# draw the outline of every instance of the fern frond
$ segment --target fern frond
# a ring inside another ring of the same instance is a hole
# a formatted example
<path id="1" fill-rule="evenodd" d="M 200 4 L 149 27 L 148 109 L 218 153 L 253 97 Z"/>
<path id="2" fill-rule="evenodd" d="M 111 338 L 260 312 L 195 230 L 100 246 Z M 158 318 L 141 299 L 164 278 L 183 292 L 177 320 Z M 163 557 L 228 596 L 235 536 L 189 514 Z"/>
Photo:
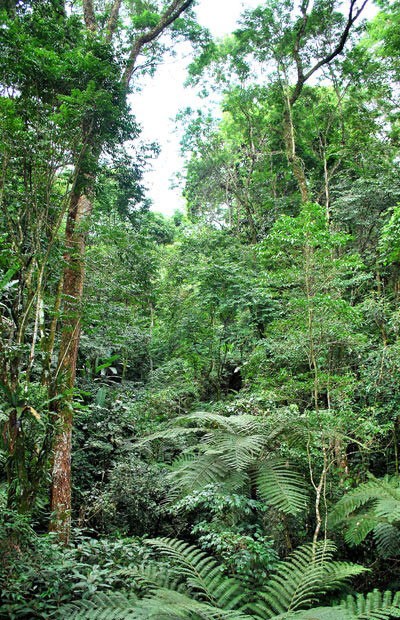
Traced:
<path id="1" fill-rule="evenodd" d="M 389 591 L 382 593 L 376 589 L 366 595 L 362 594 L 350 595 L 342 602 L 341 607 L 351 612 L 354 618 L 358 620 L 392 620 L 392 618 L 400 618 L 400 593 L 393 593 Z"/>
<path id="2" fill-rule="evenodd" d="M 337 607 L 320 607 L 309 610 L 287 615 L 280 617 L 284 620 L 356 620 L 356 617 L 346 610 L 335 606 Z M 282 620 L 277 617 L 273 620 Z"/>
<path id="3" fill-rule="evenodd" d="M 248 414 L 225 416 L 216 413 L 200 411 L 177 418 L 177 422 L 196 422 L 203 430 L 212 429 L 222 429 L 230 433 L 251 434 L 258 433 L 264 425 L 261 418 Z"/>
<path id="4" fill-rule="evenodd" d="M 192 620 L 251 620 L 250 616 L 235 610 L 230 610 L 222 609 L 206 602 L 199 601 L 181 593 L 176 592 L 169 590 L 160 589 L 155 595 L 141 600 L 138 604 L 136 610 L 137 615 L 136 618 L 163 620 L 173 620 L 177 619 Z"/>
<path id="5" fill-rule="evenodd" d="M 349 516 L 360 508 L 366 506 L 367 504 L 371 505 L 376 503 L 376 498 L 372 496 L 370 490 L 367 488 L 363 488 L 359 487 L 353 491 L 351 491 L 342 498 L 338 502 L 329 516 L 329 523 L 330 527 L 334 527 L 347 520 Z"/>
<path id="6" fill-rule="evenodd" d="M 392 497 L 387 497 L 381 499 L 377 501 L 375 509 L 375 514 L 380 518 L 387 520 L 387 522 L 392 524 L 396 523 L 400 523 L 400 499 L 398 500 Z"/>
<path id="7" fill-rule="evenodd" d="M 161 588 L 179 591 L 183 591 L 184 587 L 174 571 L 168 565 L 150 561 L 148 564 L 142 564 L 134 568 L 122 569 L 116 572 L 116 575 L 121 575 L 125 577 L 131 577 L 135 586 L 135 590 L 141 594 L 150 592 Z"/>
<path id="8" fill-rule="evenodd" d="M 378 523 L 374 529 L 374 536 L 378 551 L 381 556 L 385 558 L 396 556 L 400 553 L 400 532 L 398 528 L 388 523 Z"/>
<path id="9" fill-rule="evenodd" d="M 289 468 L 286 462 L 278 460 L 265 461 L 261 464 L 257 478 L 257 490 L 260 497 L 267 503 L 288 514 L 296 514 L 306 508 L 308 497 L 307 485 L 299 473 Z"/>
<path id="10" fill-rule="evenodd" d="M 136 620 L 138 617 L 136 610 L 137 598 L 133 594 L 122 592 L 115 592 L 111 593 L 100 593 L 95 595 L 89 600 L 83 600 L 78 603 L 67 605 L 60 608 L 58 617 L 62 620 L 66 618 L 69 620 Z"/>
<path id="11" fill-rule="evenodd" d="M 368 514 L 357 514 L 353 517 L 349 517 L 346 522 L 347 529 L 345 532 L 344 536 L 346 543 L 350 546 L 358 545 L 367 537 L 369 533 L 375 530 L 378 524 L 378 520 L 373 515 L 366 513 Z"/>
<path id="12" fill-rule="evenodd" d="M 261 604 L 256 605 L 256 609 L 263 618 L 273 618 L 294 612 L 303 608 L 309 608 L 317 602 L 319 598 L 328 592 L 338 588 L 351 577 L 360 574 L 366 570 L 362 566 L 339 562 L 333 562 L 332 558 L 337 547 L 330 541 L 325 541 L 312 545 L 305 545 L 299 548 L 285 561 L 280 563 L 275 574 L 269 582 L 266 589 L 260 593 Z"/>
<path id="13" fill-rule="evenodd" d="M 134 442 L 133 445 L 134 448 L 141 447 L 145 446 L 145 445 L 157 440 L 179 440 L 185 435 L 189 436 L 203 431 L 203 428 L 187 427 L 187 428 L 180 426 L 176 427 L 170 427 L 156 432 L 148 435 Z"/>
<path id="14" fill-rule="evenodd" d="M 240 471 L 250 467 L 261 455 L 266 446 L 266 437 L 262 435 L 245 435 L 228 433 L 224 433 L 211 438 L 212 447 L 219 455 L 222 462 L 231 470 Z"/>
<path id="15" fill-rule="evenodd" d="M 208 452 L 207 453 L 196 455 L 185 454 L 176 459 L 172 465 L 172 471 L 168 474 L 168 478 L 176 485 L 178 485 L 181 489 L 190 491 L 204 488 L 206 485 L 219 482 L 225 479 L 229 473 L 229 469 L 218 457 L 214 452 Z"/>
<path id="16" fill-rule="evenodd" d="M 393 593 L 388 591 L 383 593 L 377 590 L 365 594 L 348 595 L 341 604 L 330 607 L 321 607 L 287 616 L 286 615 L 285 620 L 388 620 L 393 620 L 400 617 L 400 593 Z"/>
<path id="17" fill-rule="evenodd" d="M 329 518 L 330 525 L 334 526 L 344 522 L 349 526 L 345 535 L 346 542 L 353 545 L 360 544 L 373 530 L 378 549 L 385 555 L 400 551 L 400 534 L 396 534 L 395 525 L 400 524 L 400 479 L 398 475 L 390 477 L 386 476 L 382 479 L 378 479 L 370 475 L 370 480 L 351 491 L 337 503 Z"/>
<path id="18" fill-rule="evenodd" d="M 226 610 L 232 610 L 237 606 L 243 597 L 243 593 L 239 582 L 232 578 L 228 578 L 223 574 L 219 565 L 205 553 L 196 547 L 175 539 L 161 538 L 147 541 L 151 546 L 159 551 L 161 555 L 168 557 L 179 569 L 179 574 L 184 576 L 189 587 L 197 597 L 205 598 L 210 603 Z"/>

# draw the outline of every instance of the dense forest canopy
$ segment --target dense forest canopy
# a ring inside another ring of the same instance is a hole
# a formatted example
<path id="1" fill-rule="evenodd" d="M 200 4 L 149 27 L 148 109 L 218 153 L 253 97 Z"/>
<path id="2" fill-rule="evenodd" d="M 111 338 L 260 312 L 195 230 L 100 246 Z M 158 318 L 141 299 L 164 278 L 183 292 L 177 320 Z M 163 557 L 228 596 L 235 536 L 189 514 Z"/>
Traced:
<path id="1" fill-rule="evenodd" d="M 0 155 L 0 618 L 138 618 L 205 620 L 358 620 L 400 618 L 400 386 L 400 199 L 399 152 L 400 2 L 379 0 L 372 11 L 367 0 L 267 0 L 243 12 L 235 32 L 219 41 L 196 22 L 195 0 L 2 0 L 0 7 Z M 180 174 L 187 209 L 168 218 L 152 211 L 142 176 L 160 147 L 144 143 L 129 97 L 145 74 L 157 81 L 157 66 L 185 40 L 194 50 L 187 83 L 203 93 L 198 108 L 179 112 L 185 168 Z M 221 102 L 218 114 L 207 109 L 207 94 L 217 92 Z"/>

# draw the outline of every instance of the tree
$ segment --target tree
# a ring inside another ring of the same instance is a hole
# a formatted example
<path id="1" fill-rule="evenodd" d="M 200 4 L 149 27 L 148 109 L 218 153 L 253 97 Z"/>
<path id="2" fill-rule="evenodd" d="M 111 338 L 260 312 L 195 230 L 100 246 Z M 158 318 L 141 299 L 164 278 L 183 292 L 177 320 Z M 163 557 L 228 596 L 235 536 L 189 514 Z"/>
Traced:
<path id="1" fill-rule="evenodd" d="M 240 83 L 252 76 L 257 81 L 251 60 L 256 61 L 255 67 L 261 66 L 275 85 L 280 109 L 280 122 L 285 154 L 300 193 L 302 202 L 312 199 L 303 161 L 298 154 L 294 116 L 295 107 L 300 98 L 307 83 L 323 69 L 328 68 L 344 51 L 355 24 L 367 4 L 367 0 L 357 3 L 357 0 L 350 0 L 345 15 L 340 11 L 335 0 L 324 0 L 314 3 L 308 1 L 297 3 L 291 0 L 284 3 L 272 0 L 264 5 L 244 13 L 240 26 L 234 37 L 218 46 L 212 42 L 192 65 L 191 73 L 194 80 L 208 66 L 215 68 L 215 73 L 224 89 L 227 83 L 226 75 L 227 69 L 231 79 L 234 74 Z"/>
<path id="2" fill-rule="evenodd" d="M 124 106 L 132 78 L 137 66 L 140 55 L 148 51 L 148 46 L 154 42 L 193 4 L 193 0 L 175 0 L 163 6 L 160 13 L 151 12 L 140 3 L 136 7 L 132 22 L 133 29 L 129 34 L 133 38 L 125 58 L 118 57 L 119 62 L 117 99 L 114 104 L 108 100 L 100 118 L 95 107 L 93 115 L 88 108 L 83 111 L 81 143 L 83 147 L 83 156 L 76 162 L 74 174 L 76 179 L 67 214 L 65 267 L 63 276 L 64 316 L 57 369 L 62 381 L 57 387 L 57 393 L 70 392 L 74 385 L 80 332 L 80 320 L 83 289 L 87 222 L 92 212 L 95 177 L 97 161 L 106 144 L 113 113 L 122 113 L 118 108 L 118 98 Z M 67 397 L 58 402 L 58 415 L 59 431 L 55 437 L 51 508 L 54 515 L 53 528 L 67 539 L 70 525 L 71 496 L 70 467 L 72 422 L 71 397 Z M 108 17 L 103 26 L 97 17 L 91 0 L 85 0 L 83 4 L 84 21 L 89 37 L 96 34 L 100 43 L 109 49 L 119 34 L 118 21 L 121 17 L 122 5 L 120 0 L 115 0 Z M 103 94 L 102 90 L 92 93 L 99 98 L 100 105 Z"/>
<path id="3" fill-rule="evenodd" d="M 13 96 L 3 99 L 11 111 L 13 105 L 27 99 L 40 110 L 46 123 L 63 130 L 68 145 L 56 144 L 57 151 L 63 158 L 68 152 L 69 180 L 65 187 L 63 207 L 58 211 L 52 237 L 57 239 L 65 215 L 66 221 L 63 254 L 62 294 L 60 338 L 57 366 L 52 381 L 53 421 L 56 429 L 53 446 L 53 473 L 51 509 L 54 514 L 53 527 L 63 538 L 68 539 L 70 504 L 70 461 L 73 408 L 72 401 L 79 342 L 87 234 L 93 209 L 100 158 L 112 154 L 117 144 L 129 138 L 135 132 L 127 110 L 127 99 L 134 75 L 142 70 L 154 68 L 165 48 L 158 39 L 168 31 L 174 41 L 185 29 L 185 21 L 179 18 L 193 5 L 193 0 L 175 0 L 163 3 L 135 2 L 127 7 L 119 0 L 102 7 L 95 6 L 92 0 L 84 0 L 82 15 L 63 3 L 8 5 L 6 37 L 11 52 L 28 44 L 27 63 L 4 71 L 3 86 L 13 89 Z M 53 168 L 50 188 L 54 187 L 54 174 L 60 170 L 59 162 Z M 39 278 L 39 293 L 33 296 L 40 300 L 43 283 Z M 41 31 L 45 17 L 52 24 Z M 199 36 L 198 30 L 192 26 L 191 37 Z M 42 161 L 48 161 L 48 155 L 41 150 Z M 23 30 L 25 37 L 18 37 L 19 28 Z M 48 231 L 48 219 L 43 223 Z M 40 186 L 45 193 L 43 182 Z"/>

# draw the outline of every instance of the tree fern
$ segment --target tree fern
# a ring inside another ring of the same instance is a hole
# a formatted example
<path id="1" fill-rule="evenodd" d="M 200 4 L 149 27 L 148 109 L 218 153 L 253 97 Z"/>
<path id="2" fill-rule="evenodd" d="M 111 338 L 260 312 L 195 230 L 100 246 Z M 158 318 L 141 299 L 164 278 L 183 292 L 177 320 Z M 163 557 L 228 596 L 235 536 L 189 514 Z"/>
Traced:
<path id="1" fill-rule="evenodd" d="M 172 464 L 170 476 L 174 489 L 171 499 L 175 499 L 179 492 L 184 493 L 202 489 L 212 483 L 223 483 L 236 490 L 256 484 L 259 495 L 265 502 L 286 513 L 295 514 L 306 507 L 308 495 L 304 479 L 283 461 L 274 459 L 272 453 L 276 447 L 277 437 L 283 433 L 283 427 L 269 428 L 264 418 L 247 414 L 241 415 L 225 416 L 209 412 L 198 412 L 180 417 L 174 421 L 175 428 L 166 430 L 163 438 L 179 437 L 179 430 L 202 433 L 202 438 L 192 450 L 183 454 Z M 162 438 L 164 433 L 159 432 L 146 439 L 150 441 Z M 181 425 L 190 425 L 188 429 Z"/>
<path id="2" fill-rule="evenodd" d="M 229 473 L 228 467 L 211 452 L 200 453 L 195 454 L 191 453 L 183 454 L 175 460 L 171 468 L 171 472 L 169 475 L 170 480 L 176 485 L 176 492 L 180 490 L 184 492 L 201 489 L 211 483 L 220 482 L 226 479 Z"/>
<path id="3" fill-rule="evenodd" d="M 58 616 L 60 620 L 66 618 L 73 620 L 176 620 L 180 619 L 189 620 L 250 620 L 255 617 L 238 610 L 226 610 L 218 608 L 211 604 L 196 600 L 183 593 L 169 589 L 160 588 L 140 600 L 127 593 L 96 594 L 90 601 L 82 601 L 73 605 L 63 606 Z M 383 594 L 375 590 L 365 595 L 361 594 L 347 596 L 340 604 L 329 607 L 318 607 L 307 610 L 283 612 L 277 615 L 257 615 L 261 619 L 270 618 L 270 620 L 393 620 L 400 617 L 400 593 L 385 592 Z"/>
<path id="4" fill-rule="evenodd" d="M 62 607 L 58 617 L 76 620 L 250 620 L 255 618 L 259 620 L 390 620 L 400 617 L 400 594 L 372 592 L 366 595 L 347 596 L 342 602 L 331 607 L 312 607 L 328 593 L 340 589 L 348 579 L 363 572 L 364 568 L 354 564 L 332 561 L 336 546 L 330 541 L 300 547 L 289 558 L 278 565 L 276 572 L 262 592 L 244 593 L 239 582 L 224 575 L 215 561 L 200 550 L 184 542 L 165 538 L 147 541 L 150 545 L 169 561 L 168 574 L 176 576 L 176 580 L 170 580 L 167 588 L 163 564 L 160 571 L 154 570 L 146 575 L 146 567 L 137 570 L 144 572 L 142 580 L 134 578 L 141 594 L 137 596 L 124 592 L 94 595 L 92 599 Z M 256 598 L 256 602 L 252 604 L 247 601 L 252 596 Z"/>
<path id="5" fill-rule="evenodd" d="M 347 527 L 345 535 L 346 542 L 351 545 L 359 544 L 373 531 L 379 552 L 385 557 L 400 554 L 400 533 L 398 527 L 400 523 L 400 479 L 398 475 L 390 477 L 386 475 L 383 479 L 378 479 L 370 475 L 370 480 L 345 495 L 336 505 L 329 518 L 329 524 L 334 527 L 345 522 Z"/>

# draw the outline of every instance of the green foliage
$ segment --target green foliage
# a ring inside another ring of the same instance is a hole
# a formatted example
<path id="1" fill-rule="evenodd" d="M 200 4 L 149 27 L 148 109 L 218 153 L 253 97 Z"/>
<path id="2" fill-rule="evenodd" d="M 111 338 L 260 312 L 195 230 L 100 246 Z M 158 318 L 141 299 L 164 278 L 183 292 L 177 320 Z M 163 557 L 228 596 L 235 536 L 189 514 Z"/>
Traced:
<path id="1" fill-rule="evenodd" d="M 302 476 L 271 454 L 271 447 L 284 432 L 284 428 L 270 428 L 263 419 L 248 414 L 225 416 L 215 413 L 199 412 L 177 418 L 174 426 L 165 432 L 160 431 L 142 440 L 141 444 L 164 438 L 175 438 L 181 435 L 183 426 L 186 433 L 203 435 L 200 443 L 184 451 L 174 464 L 170 477 L 175 487 L 183 493 L 203 488 L 211 483 L 223 482 L 228 488 L 235 489 L 250 488 L 254 485 L 260 497 L 269 504 L 289 514 L 295 514 L 305 509 L 307 501 L 307 487 Z"/>
<path id="2" fill-rule="evenodd" d="M 347 493 L 336 505 L 330 515 L 330 525 L 334 527 L 346 523 L 345 541 L 351 545 L 357 545 L 364 541 L 369 534 L 373 531 L 378 551 L 383 557 L 397 556 L 400 551 L 400 533 L 398 527 L 400 520 L 400 484 L 398 475 L 392 476 L 386 476 L 382 479 L 378 479 L 370 474 L 370 480 Z"/>
<path id="3" fill-rule="evenodd" d="M 174 515 L 183 513 L 185 517 L 185 522 L 190 523 L 193 519 L 194 524 L 191 528 L 191 533 L 196 539 L 198 544 L 203 550 L 213 554 L 219 561 L 222 569 L 230 575 L 238 577 L 249 587 L 255 588 L 263 583 L 278 559 L 274 549 L 270 531 L 265 535 L 266 524 L 268 523 L 268 508 L 262 501 L 252 499 L 242 495 L 224 490 L 222 485 L 209 485 L 202 490 L 191 493 L 170 507 L 169 512 Z"/>
<path id="4" fill-rule="evenodd" d="M 348 595 L 341 604 L 328 608 L 316 608 L 309 612 L 304 612 L 296 615 L 299 619 L 306 620 L 389 620 L 400 617 L 399 596 L 398 592 L 394 594 L 389 591 L 382 593 L 377 590 L 375 590 L 366 594 Z"/>
<path id="5" fill-rule="evenodd" d="M 257 606 L 260 616 L 267 618 L 283 617 L 288 612 L 292 613 L 302 608 L 312 606 L 327 593 L 339 589 L 346 580 L 365 571 L 363 567 L 348 563 L 332 561 L 335 547 L 330 541 L 324 541 L 315 545 L 301 546 L 284 562 L 280 563 L 266 588 L 259 592 L 260 602 Z"/>
<path id="6" fill-rule="evenodd" d="M 166 49 L 183 34 L 196 46 L 198 55 L 189 72 L 192 83 L 204 76 L 204 91 L 221 90 L 220 118 L 205 110 L 183 112 L 187 213 L 168 219 L 150 211 L 142 178 L 147 163 L 160 149 L 137 143 L 140 130 L 129 111 L 124 73 L 136 48 L 177 2 L 132 0 L 124 2 L 110 42 L 111 3 L 95 3 L 97 30 L 87 29 L 81 3 L 7 1 L 1 14 L 0 101 L 0 407 L 1 467 L 0 544 L 0 617 L 119 618 L 305 620 L 388 620 L 400 616 L 398 589 L 400 498 L 398 472 L 400 340 L 399 301 L 399 112 L 395 82 L 399 73 L 399 3 L 380 0 L 381 12 L 365 27 L 353 28 L 340 55 L 328 62 L 341 37 L 349 7 L 330 0 L 303 2 L 270 0 L 243 15 L 237 32 L 216 43 L 190 12 L 173 23 L 167 43 L 158 38 L 142 49 L 133 77 L 153 72 Z M 84 300 L 79 304 L 81 343 L 76 367 L 78 388 L 58 394 L 60 329 L 66 319 L 60 277 L 71 250 L 61 241 L 71 226 L 70 200 L 84 193 L 93 201 L 94 222 L 79 229 L 79 241 L 86 245 Z M 43 532 L 48 522 L 49 470 L 58 404 L 66 396 L 73 398 L 73 520 L 84 529 L 65 550 Z M 371 570 L 335 560 L 333 543 L 319 540 L 331 505 L 331 526 L 345 529 L 342 558 L 352 557 L 350 546 L 362 544 L 363 558 Z M 352 575 L 360 592 L 376 587 L 390 592 L 348 593 Z M 145 540 L 125 539 L 126 535 L 182 537 Z"/>
<path id="7" fill-rule="evenodd" d="M 158 535 L 170 529 L 174 524 L 166 524 L 166 503 L 170 488 L 164 471 L 156 466 L 148 465 L 131 454 L 122 453 L 108 474 L 107 484 L 99 485 L 86 494 L 85 501 L 87 508 L 86 521 L 93 527 L 106 533 L 128 536 Z"/>
<path id="8" fill-rule="evenodd" d="M 128 539 L 116 541 L 100 540 L 79 537 L 66 549 L 60 546 L 52 535 L 37 535 L 30 525 L 28 518 L 6 510 L 2 506 L 0 517 L 0 547 L 3 560 L 0 571 L 0 586 L 2 594 L 0 606 L 0 617 L 47 618 L 54 615 L 58 617 L 59 607 L 73 600 L 82 600 L 89 599 L 97 593 L 124 589 L 131 586 L 130 572 L 143 558 L 137 541 Z"/>
<path id="9" fill-rule="evenodd" d="M 188 411 L 199 396 L 199 389 L 193 369 L 185 360 L 177 358 L 169 361 L 149 373 L 145 388 L 137 392 L 129 407 L 131 419 L 135 426 L 136 431 L 139 435 L 155 428 L 161 423 L 183 412 Z"/>
<path id="10" fill-rule="evenodd" d="M 400 257 L 400 249 L 399 245 L 400 237 L 400 207 L 398 205 L 393 208 L 393 211 L 389 220 L 382 229 L 381 235 L 380 249 L 383 259 L 387 262 L 398 262 Z"/>
<path id="11" fill-rule="evenodd" d="M 335 547 L 329 541 L 298 549 L 287 561 L 280 564 L 274 577 L 270 579 L 266 586 L 256 593 L 256 603 L 252 605 L 248 601 L 238 582 L 223 575 L 216 563 L 199 550 L 180 541 L 168 539 L 149 540 L 149 542 L 162 556 L 167 555 L 171 564 L 172 572 L 185 580 L 186 592 L 179 586 L 152 588 L 142 600 L 110 598 L 107 604 L 107 597 L 98 597 L 95 603 L 100 604 L 100 608 L 94 609 L 85 604 L 80 606 L 72 617 L 81 618 L 102 618 L 108 605 L 109 613 L 114 613 L 114 605 L 122 606 L 119 617 L 137 617 L 204 618 L 209 619 L 226 618 L 245 620 L 251 617 L 278 619 L 310 616 L 298 614 L 298 610 L 309 607 L 327 593 L 338 589 L 348 578 L 362 573 L 365 569 L 356 565 L 331 561 Z M 375 595 L 375 607 L 383 607 L 382 600 Z M 388 605 L 389 597 L 385 596 L 384 604 Z M 348 600 L 349 608 L 353 601 Z"/>
<path id="12" fill-rule="evenodd" d="M 135 28 L 140 29 L 154 28 L 159 23 L 160 17 L 157 13 L 152 12 L 148 10 L 144 10 L 142 14 L 136 15 L 132 18 L 132 23 Z"/>

